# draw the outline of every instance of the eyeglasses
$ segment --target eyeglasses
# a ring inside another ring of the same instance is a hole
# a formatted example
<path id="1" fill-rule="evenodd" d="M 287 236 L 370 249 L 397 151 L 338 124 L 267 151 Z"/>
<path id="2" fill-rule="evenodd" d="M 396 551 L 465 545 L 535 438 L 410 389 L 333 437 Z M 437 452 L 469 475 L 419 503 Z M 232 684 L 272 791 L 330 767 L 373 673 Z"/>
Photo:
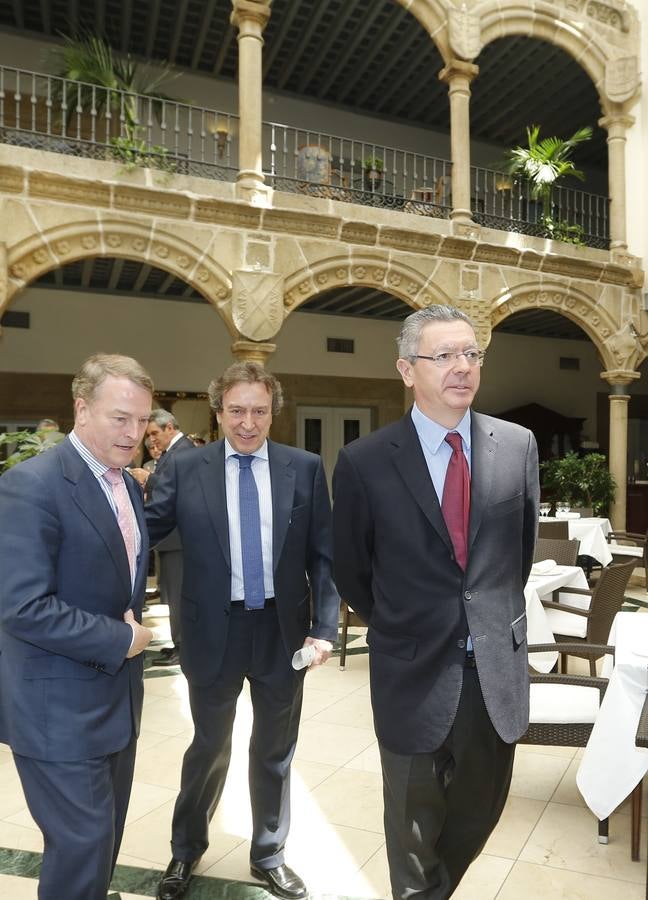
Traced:
<path id="1" fill-rule="evenodd" d="M 474 349 L 456 352 L 452 351 L 441 352 L 433 356 L 416 354 L 415 359 L 424 359 L 432 361 L 437 367 L 444 368 L 450 367 L 456 359 L 463 356 L 469 367 L 482 366 L 485 356 L 485 351 Z"/>

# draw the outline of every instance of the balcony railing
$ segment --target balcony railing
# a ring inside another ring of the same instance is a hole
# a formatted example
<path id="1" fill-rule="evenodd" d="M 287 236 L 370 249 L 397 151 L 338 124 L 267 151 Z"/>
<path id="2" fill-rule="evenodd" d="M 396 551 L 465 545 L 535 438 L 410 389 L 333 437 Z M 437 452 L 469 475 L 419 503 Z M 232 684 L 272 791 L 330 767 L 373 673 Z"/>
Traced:
<path id="1" fill-rule="evenodd" d="M 227 112 L 173 100 L 159 100 L 138 94 L 108 89 L 20 69 L 0 65 L 0 139 L 2 143 L 52 151 L 69 155 L 114 160 L 127 166 L 146 165 L 170 173 L 186 174 L 233 182 L 239 170 L 238 145 L 239 118 Z M 435 218 L 447 218 L 452 208 L 451 162 L 404 149 L 273 123 L 262 123 L 262 165 L 267 182 L 277 190 L 383 208 Z M 532 198 L 529 186 L 489 169 L 471 167 L 471 204 L 475 221 L 491 228 L 547 237 L 546 223 L 541 222 L 541 204 Z M 551 219 L 580 227 L 585 244 L 606 249 L 609 243 L 609 198 L 576 190 L 556 189 Z"/>

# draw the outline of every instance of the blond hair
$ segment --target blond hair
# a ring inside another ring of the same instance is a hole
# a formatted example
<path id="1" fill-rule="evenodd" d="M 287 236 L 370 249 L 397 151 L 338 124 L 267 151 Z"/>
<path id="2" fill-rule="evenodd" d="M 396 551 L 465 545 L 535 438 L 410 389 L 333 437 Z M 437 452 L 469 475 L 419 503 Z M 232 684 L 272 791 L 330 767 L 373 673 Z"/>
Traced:
<path id="1" fill-rule="evenodd" d="M 97 353 L 86 359 L 72 381 L 72 395 L 74 400 L 81 399 L 87 402 L 92 401 L 99 387 L 107 377 L 126 378 L 153 394 L 154 388 L 153 382 L 150 376 L 142 366 L 133 358 L 115 354 Z"/>

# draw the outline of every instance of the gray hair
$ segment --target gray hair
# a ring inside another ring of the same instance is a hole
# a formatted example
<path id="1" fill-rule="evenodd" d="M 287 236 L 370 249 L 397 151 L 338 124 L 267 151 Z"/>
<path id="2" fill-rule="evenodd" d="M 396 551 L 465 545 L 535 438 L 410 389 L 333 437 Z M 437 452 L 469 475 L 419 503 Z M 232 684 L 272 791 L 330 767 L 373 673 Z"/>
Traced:
<path id="1" fill-rule="evenodd" d="M 179 424 L 175 416 L 170 412 L 161 408 L 157 408 L 151 411 L 149 418 L 149 422 L 154 423 L 161 428 L 166 428 L 170 423 L 177 431 L 179 428 Z"/>
<path id="2" fill-rule="evenodd" d="M 98 353 L 86 359 L 72 381 L 72 395 L 74 400 L 81 399 L 90 403 L 94 398 L 96 391 L 107 377 L 126 378 L 152 394 L 154 390 L 153 382 L 150 376 L 134 358 L 119 355 Z"/>
<path id="3" fill-rule="evenodd" d="M 406 359 L 413 364 L 415 363 L 422 332 L 427 325 L 439 322 L 446 322 L 458 320 L 464 321 L 474 330 L 473 322 L 465 313 L 456 307 L 437 304 L 428 306 L 409 315 L 404 321 L 397 341 L 399 358 Z"/>

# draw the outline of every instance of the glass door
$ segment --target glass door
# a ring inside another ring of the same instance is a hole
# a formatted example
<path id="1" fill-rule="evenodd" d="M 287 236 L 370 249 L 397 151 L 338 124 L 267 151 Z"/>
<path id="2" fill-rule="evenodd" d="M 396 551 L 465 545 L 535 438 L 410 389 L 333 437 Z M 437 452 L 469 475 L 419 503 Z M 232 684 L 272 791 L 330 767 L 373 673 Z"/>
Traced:
<path id="1" fill-rule="evenodd" d="M 367 435 L 371 430 L 371 412 L 369 408 L 298 406 L 297 411 L 297 446 L 321 455 L 330 489 L 333 470 L 341 447 L 358 438 Z"/>

